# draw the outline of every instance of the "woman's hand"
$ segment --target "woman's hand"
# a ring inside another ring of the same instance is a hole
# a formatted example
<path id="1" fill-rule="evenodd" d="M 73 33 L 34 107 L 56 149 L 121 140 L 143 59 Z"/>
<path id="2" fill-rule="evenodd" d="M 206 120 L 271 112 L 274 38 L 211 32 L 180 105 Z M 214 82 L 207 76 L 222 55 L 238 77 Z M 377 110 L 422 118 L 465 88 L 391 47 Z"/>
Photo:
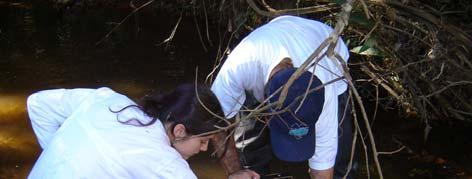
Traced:
<path id="1" fill-rule="evenodd" d="M 248 169 L 243 169 L 245 170 L 240 170 L 236 172 L 231 174 L 228 178 L 229 179 L 259 179 L 260 177 L 258 173 L 257 175 L 257 173 L 253 171 Z"/>

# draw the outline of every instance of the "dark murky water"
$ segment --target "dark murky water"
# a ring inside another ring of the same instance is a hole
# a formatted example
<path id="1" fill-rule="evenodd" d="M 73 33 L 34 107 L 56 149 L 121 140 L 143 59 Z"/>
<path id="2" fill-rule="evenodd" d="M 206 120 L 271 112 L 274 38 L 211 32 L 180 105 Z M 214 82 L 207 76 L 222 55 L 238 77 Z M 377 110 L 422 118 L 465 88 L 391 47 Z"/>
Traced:
<path id="1" fill-rule="evenodd" d="M 179 27 L 172 42 L 161 46 L 157 45 L 169 36 L 179 17 L 165 12 L 159 13 L 146 8 L 124 24 L 105 41 L 98 45 L 94 45 L 124 17 L 131 11 L 126 6 L 85 10 L 77 9 L 70 9 L 64 12 L 59 12 L 47 7 L 45 3 L 25 1 L 8 1 L 0 0 L 0 7 L 0 178 L 25 178 L 40 153 L 40 149 L 32 130 L 26 113 L 25 104 L 26 97 L 33 92 L 41 89 L 108 86 L 116 90 L 134 97 L 138 97 L 153 90 L 165 90 L 179 83 L 193 81 L 195 77 L 195 67 L 198 66 L 200 73 L 199 78 L 203 79 L 208 72 L 214 58 L 203 50 L 195 30 L 192 17 L 184 17 L 183 22 Z M 224 177 L 224 172 L 214 159 L 209 159 L 208 154 L 196 158 L 191 161 L 196 172 L 201 178 L 220 178 Z"/>
<path id="2" fill-rule="evenodd" d="M 192 17 L 184 17 L 171 43 L 167 45 L 156 45 L 166 40 L 180 17 L 167 12 L 161 12 L 146 8 L 124 24 L 104 42 L 98 45 L 95 44 L 131 11 L 126 4 L 85 10 L 76 7 L 60 12 L 47 7 L 46 2 L 16 1 L 0 0 L 0 178 L 25 178 L 39 154 L 40 150 L 28 120 L 25 108 L 25 98 L 34 91 L 52 88 L 96 87 L 107 86 L 133 97 L 138 97 L 153 90 L 162 90 L 167 89 L 179 83 L 194 81 L 195 67 L 199 67 L 199 79 L 203 79 L 210 70 L 214 60 L 215 47 L 210 47 L 209 52 L 205 52 L 201 45 Z M 433 129 L 430 141 L 426 148 L 430 153 L 418 157 L 419 149 L 414 147 L 394 155 L 380 156 L 385 178 L 470 178 L 472 171 L 472 139 L 470 131 L 471 127 L 453 126 L 437 132 Z M 382 151 L 391 151 L 399 148 L 398 141 L 409 146 L 420 146 L 422 128 L 410 121 L 393 118 L 396 114 L 380 116 L 374 130 L 378 139 L 377 147 Z M 205 179 L 224 178 L 224 172 L 215 160 L 208 158 L 209 154 L 203 154 L 191 160 L 192 166 L 199 177 Z M 276 171 L 287 172 L 299 178 L 307 178 L 305 165 L 291 165 L 275 164 Z M 375 171 L 371 160 L 367 168 L 363 162 L 365 157 L 361 157 L 360 178 L 367 178 L 367 169 Z"/>

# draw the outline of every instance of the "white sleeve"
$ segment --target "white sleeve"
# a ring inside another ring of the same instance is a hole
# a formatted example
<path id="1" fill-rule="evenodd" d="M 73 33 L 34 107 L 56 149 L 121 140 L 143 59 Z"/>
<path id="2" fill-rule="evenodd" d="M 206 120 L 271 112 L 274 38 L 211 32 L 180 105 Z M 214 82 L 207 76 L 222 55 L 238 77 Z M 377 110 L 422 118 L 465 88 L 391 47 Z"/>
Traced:
<path id="1" fill-rule="evenodd" d="M 255 43 L 251 40 L 246 38 L 241 42 L 238 45 L 228 57 L 221 68 L 215 80 L 212 85 L 211 89 L 215 94 L 221 105 L 225 114 L 226 118 L 233 118 L 241 108 L 246 99 L 245 91 L 258 92 L 256 98 L 263 98 L 263 92 L 264 80 L 266 72 L 266 65 L 264 60 L 273 59 L 272 57 L 273 53 L 264 53 L 260 50 L 260 46 L 265 47 L 264 44 Z"/>
<path id="2" fill-rule="evenodd" d="M 325 89 L 325 102 L 322 113 L 320 114 L 319 119 L 316 124 L 316 148 L 313 157 L 309 159 L 309 167 L 313 169 L 320 170 L 325 170 L 330 168 L 334 166 L 337 153 L 338 143 L 338 100 L 336 92 L 332 87 L 327 86 Z"/>
<path id="3" fill-rule="evenodd" d="M 244 89 L 239 80 L 236 74 L 232 73 L 225 69 L 221 69 L 212 85 L 211 89 L 218 99 L 223 110 L 226 118 L 231 118 L 235 116 L 238 111 L 242 106 L 246 98 Z"/>
<path id="4" fill-rule="evenodd" d="M 156 152 L 157 151 L 149 151 L 149 152 L 137 154 L 138 155 L 126 155 L 125 160 L 127 165 L 125 166 L 129 174 L 131 174 L 130 178 L 145 179 L 149 178 L 168 179 L 198 179 L 194 173 L 191 169 L 187 162 L 182 158 L 177 157 L 173 158 L 168 158 L 163 160 L 162 158 L 168 157 L 169 154 Z M 124 179 L 128 177 L 123 176 Z"/>
<path id="5" fill-rule="evenodd" d="M 28 97 L 27 102 L 27 108 L 29 117 L 31 121 L 32 127 L 38 139 L 40 146 L 44 149 L 57 131 L 63 123 L 73 112 L 89 94 L 96 90 L 90 89 L 73 89 L 69 90 L 65 89 L 56 89 L 54 90 L 46 90 L 34 93 Z"/>
<path id="6" fill-rule="evenodd" d="M 179 160 L 175 160 L 175 161 L 170 163 L 158 173 L 163 178 L 183 179 L 197 179 L 196 175 L 193 172 L 185 161 L 186 160 L 180 159 Z"/>

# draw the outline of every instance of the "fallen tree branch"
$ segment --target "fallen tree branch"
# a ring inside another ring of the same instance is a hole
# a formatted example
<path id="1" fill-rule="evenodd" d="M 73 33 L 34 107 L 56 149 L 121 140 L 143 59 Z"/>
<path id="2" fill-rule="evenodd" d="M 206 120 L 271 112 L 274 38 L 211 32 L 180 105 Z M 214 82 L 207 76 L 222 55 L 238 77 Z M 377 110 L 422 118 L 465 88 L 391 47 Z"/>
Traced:
<path id="1" fill-rule="evenodd" d="M 334 3 L 330 3 L 326 5 L 321 5 L 309 7 L 293 9 L 279 10 L 275 10 L 274 12 L 273 8 L 271 8 L 267 11 L 265 11 L 259 8 L 253 0 L 246 0 L 250 7 L 259 14 L 263 16 L 271 17 L 283 15 L 290 15 L 316 13 L 328 11 L 336 8 L 336 4 Z"/>

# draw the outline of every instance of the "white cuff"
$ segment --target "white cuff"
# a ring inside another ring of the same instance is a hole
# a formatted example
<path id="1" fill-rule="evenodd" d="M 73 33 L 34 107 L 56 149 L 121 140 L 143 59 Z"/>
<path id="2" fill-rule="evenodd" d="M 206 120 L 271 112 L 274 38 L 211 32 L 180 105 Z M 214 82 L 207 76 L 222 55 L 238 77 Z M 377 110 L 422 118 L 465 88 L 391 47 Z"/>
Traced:
<path id="1" fill-rule="evenodd" d="M 329 162 L 319 163 L 321 162 L 315 162 L 310 159 L 308 163 L 310 168 L 310 169 L 319 170 L 324 170 L 334 167 L 335 161 Z"/>

